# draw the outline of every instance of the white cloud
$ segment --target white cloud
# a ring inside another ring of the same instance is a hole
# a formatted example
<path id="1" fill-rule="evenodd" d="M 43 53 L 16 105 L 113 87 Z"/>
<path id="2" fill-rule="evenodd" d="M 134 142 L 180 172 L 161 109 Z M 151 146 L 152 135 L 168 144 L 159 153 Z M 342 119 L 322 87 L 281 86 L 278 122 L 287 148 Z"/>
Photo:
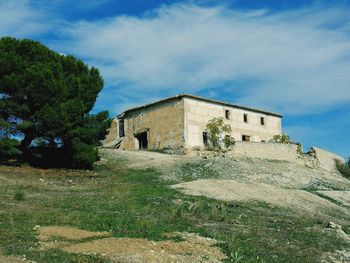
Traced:
<path id="1" fill-rule="evenodd" d="M 221 6 L 217 7 L 202 7 L 191 4 L 179 4 L 167 6 L 145 13 L 143 17 L 121 16 L 92 21 L 68 22 L 57 12 L 42 0 L 33 1 L 25 0 L 16 0 L 8 1 L 0 0 L 0 36 L 32 37 L 47 32 L 52 32 L 61 37 L 45 41 L 52 47 L 61 52 L 77 55 L 89 63 L 100 68 L 106 80 L 106 87 L 99 99 L 98 106 L 107 100 L 109 109 L 120 110 L 121 105 L 146 103 L 149 99 L 182 92 L 216 94 L 218 98 L 258 107 L 262 107 L 288 114 L 301 114 L 325 111 L 336 107 L 341 104 L 350 102 L 350 10 L 341 7 L 327 8 L 316 7 L 308 9 L 271 13 L 267 10 L 238 11 Z M 64 6 L 69 2 L 60 0 L 52 6 Z M 89 0 L 89 6 L 93 6 L 101 2 L 94 0 Z M 123 98 L 122 103 L 116 98 Z"/>
<path id="2" fill-rule="evenodd" d="M 101 68 L 108 84 L 112 87 L 117 87 L 115 91 L 121 94 L 155 95 L 160 93 L 199 92 L 204 89 L 220 90 L 223 84 L 236 99 L 240 95 L 239 101 L 246 104 L 266 107 L 289 114 L 298 114 L 322 111 L 350 101 L 350 47 L 349 10 L 340 8 L 326 9 L 314 9 L 294 11 L 272 14 L 265 10 L 251 11 L 241 11 L 229 10 L 223 7 L 201 7 L 183 4 L 162 7 L 142 17 L 121 16 L 94 22 L 83 21 L 73 24 L 62 32 L 70 39 L 65 44 L 68 51 L 86 58 L 93 64 Z M 250 81 L 250 85 L 241 86 L 236 83 L 243 79 Z M 113 89 L 109 88 L 108 92 L 112 95 Z"/>
<path id="3" fill-rule="evenodd" d="M 47 20 L 49 18 L 48 14 L 32 6 L 31 5 L 29 0 L 0 0 L 0 37 L 3 36 L 26 37 L 32 37 L 35 35 L 43 33 L 47 31 L 51 27 Z"/>

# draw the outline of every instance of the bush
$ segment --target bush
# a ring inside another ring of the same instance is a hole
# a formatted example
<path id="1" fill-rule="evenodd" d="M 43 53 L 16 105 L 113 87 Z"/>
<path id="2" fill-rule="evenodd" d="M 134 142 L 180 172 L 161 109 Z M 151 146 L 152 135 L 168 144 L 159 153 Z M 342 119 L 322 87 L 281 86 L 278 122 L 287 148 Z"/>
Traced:
<path id="1" fill-rule="evenodd" d="M 21 190 L 16 190 L 14 194 L 14 199 L 17 201 L 23 201 L 25 199 L 25 195 L 23 191 Z"/>
<path id="2" fill-rule="evenodd" d="M 336 166 L 338 170 L 343 176 L 349 178 L 350 180 L 350 157 L 347 163 L 342 162 L 342 161 L 337 159 L 335 160 L 336 164 Z"/>
<path id="3" fill-rule="evenodd" d="M 284 135 L 277 135 L 273 136 L 273 138 L 268 141 L 270 142 L 279 143 L 283 143 L 287 144 L 289 143 L 293 143 L 290 138 L 287 134 L 282 134 Z"/>
<path id="4" fill-rule="evenodd" d="M 223 140 L 225 147 L 228 148 L 234 145 L 235 144 L 235 140 L 232 136 L 228 135 L 226 135 Z"/>
<path id="5" fill-rule="evenodd" d="M 81 142 L 77 140 L 73 142 L 71 152 L 71 167 L 74 168 L 92 169 L 93 165 L 94 162 L 98 160 L 98 152 L 96 148 L 96 147 Z"/>

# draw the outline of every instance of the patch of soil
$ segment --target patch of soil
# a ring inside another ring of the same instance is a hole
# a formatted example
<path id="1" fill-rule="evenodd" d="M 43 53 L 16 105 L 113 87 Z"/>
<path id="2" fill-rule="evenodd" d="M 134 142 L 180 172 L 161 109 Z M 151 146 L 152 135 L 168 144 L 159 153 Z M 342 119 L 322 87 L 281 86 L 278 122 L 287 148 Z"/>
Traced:
<path id="1" fill-rule="evenodd" d="M 245 202 L 250 201 L 259 201 L 268 203 L 272 205 L 291 208 L 304 213 L 306 211 L 316 214 L 325 212 L 330 209 L 336 210 L 340 212 L 349 213 L 346 209 L 339 206 L 327 200 L 309 192 L 301 190 L 283 188 L 276 186 L 260 183 L 253 183 L 249 184 L 245 183 L 241 183 L 231 180 L 202 179 L 183 183 L 172 186 L 174 188 L 179 189 L 186 194 L 198 196 L 204 196 L 215 199 L 226 201 L 241 201 Z"/>
<path id="2" fill-rule="evenodd" d="M 76 232 L 79 237 L 84 238 L 93 236 L 102 237 L 100 233 L 92 234 L 96 233 L 72 228 L 62 227 L 47 227 L 44 232 L 39 229 L 39 238 L 43 241 L 41 244 L 43 249 L 58 248 L 68 253 L 77 253 L 97 255 L 108 258 L 112 262 L 134 263 L 143 262 L 165 263 L 176 262 L 182 263 L 193 262 L 222 262 L 226 257 L 216 245 L 217 241 L 213 239 L 203 237 L 189 233 L 174 233 L 166 236 L 169 238 L 173 236 L 179 237 L 182 241 L 165 240 L 157 242 L 145 239 L 137 238 L 103 238 L 90 241 L 76 243 L 77 237 L 72 238 L 72 234 Z M 58 236 L 70 239 L 75 243 L 65 242 L 46 242 L 46 241 Z M 67 235 L 67 229 L 69 229 L 69 233 Z"/>
<path id="3" fill-rule="evenodd" d="M 41 241 L 48 241 L 53 239 L 54 238 L 59 238 L 67 240 L 79 240 L 87 238 L 96 237 L 104 237 L 110 234 L 106 232 L 93 232 L 65 226 L 49 226 L 47 227 L 41 227 L 37 228 L 38 235 L 38 239 Z"/>

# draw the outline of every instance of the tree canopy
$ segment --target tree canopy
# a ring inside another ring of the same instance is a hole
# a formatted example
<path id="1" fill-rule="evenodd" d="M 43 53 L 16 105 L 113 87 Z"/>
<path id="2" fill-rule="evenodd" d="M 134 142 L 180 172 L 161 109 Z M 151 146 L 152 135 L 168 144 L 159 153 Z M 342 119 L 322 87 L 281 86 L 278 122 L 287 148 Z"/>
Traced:
<path id="1" fill-rule="evenodd" d="M 90 114 L 99 93 L 103 87 L 103 80 L 98 70 L 94 66 L 90 68 L 80 60 L 72 56 L 57 53 L 38 42 L 26 39 L 20 40 L 14 38 L 6 37 L 0 39 L 0 138 L 4 149 L 9 148 L 17 156 L 20 150 L 23 159 L 37 157 L 42 161 L 54 153 L 59 154 L 53 158 L 60 158 L 66 166 L 80 168 L 91 168 L 93 162 L 98 159 L 97 152 L 95 148 L 104 137 L 110 122 L 108 112 L 101 112 L 95 115 Z M 11 138 L 22 138 L 19 147 L 14 151 L 15 144 Z M 6 158 L 6 154 L 2 154 L 0 158 Z M 0 154 L 5 151 L 0 149 Z"/>

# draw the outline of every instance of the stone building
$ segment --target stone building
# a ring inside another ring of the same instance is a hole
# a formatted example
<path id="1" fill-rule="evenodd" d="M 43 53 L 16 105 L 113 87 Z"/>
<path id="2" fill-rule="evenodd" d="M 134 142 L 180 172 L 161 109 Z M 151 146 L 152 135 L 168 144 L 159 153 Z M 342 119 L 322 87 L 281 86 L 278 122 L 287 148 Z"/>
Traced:
<path id="1" fill-rule="evenodd" d="M 261 142 L 269 140 L 275 135 L 281 135 L 282 131 L 281 122 L 282 116 L 278 114 L 257 109 L 250 108 L 196 96 L 184 94 L 163 99 L 143 106 L 137 107 L 127 110 L 115 118 L 104 142 L 104 146 L 109 147 L 114 147 L 122 149 L 162 149 L 166 148 L 179 149 L 183 148 L 188 149 L 196 147 L 204 147 L 207 135 L 206 130 L 206 125 L 209 120 L 216 117 L 223 117 L 226 123 L 230 125 L 232 130 L 231 134 L 236 141 L 242 141 Z"/>

